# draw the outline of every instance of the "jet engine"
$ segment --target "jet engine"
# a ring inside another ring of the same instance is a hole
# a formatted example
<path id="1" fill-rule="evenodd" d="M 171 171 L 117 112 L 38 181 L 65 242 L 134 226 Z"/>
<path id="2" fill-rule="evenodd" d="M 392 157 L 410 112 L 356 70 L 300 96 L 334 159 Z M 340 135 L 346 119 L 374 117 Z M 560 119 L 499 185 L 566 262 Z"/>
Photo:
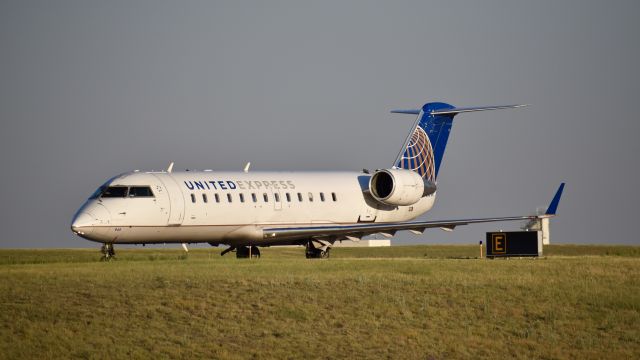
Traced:
<path id="1" fill-rule="evenodd" d="M 369 189 L 372 196 L 378 201 L 387 205 L 400 206 L 405 206 L 415 204 L 423 197 L 433 194 L 436 190 L 435 184 L 423 178 L 417 173 L 411 170 L 399 169 L 385 169 L 378 170 L 371 176 L 369 184 Z"/>

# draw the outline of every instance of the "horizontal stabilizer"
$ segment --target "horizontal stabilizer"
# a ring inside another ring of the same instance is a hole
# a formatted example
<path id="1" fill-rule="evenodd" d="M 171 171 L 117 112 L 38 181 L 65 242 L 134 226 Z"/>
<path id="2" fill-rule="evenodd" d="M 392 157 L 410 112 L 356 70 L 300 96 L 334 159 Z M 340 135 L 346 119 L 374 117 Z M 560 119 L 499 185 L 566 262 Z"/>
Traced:
<path id="1" fill-rule="evenodd" d="M 528 106 L 528 104 L 517 104 L 513 105 L 502 105 L 498 106 L 476 107 L 454 108 L 447 109 L 435 110 L 430 113 L 433 115 L 453 115 L 461 113 L 470 112 L 485 111 L 492 110 L 507 109 L 518 108 Z"/>
<path id="2" fill-rule="evenodd" d="M 528 104 L 516 104 L 512 105 L 501 105 L 495 106 L 475 107 L 453 108 L 448 108 L 436 110 L 432 110 L 429 114 L 434 115 L 453 115 L 461 113 L 493 110 L 518 108 L 528 106 Z M 391 113 L 405 114 L 418 115 L 422 109 L 398 109 L 396 110 L 392 110 Z"/>

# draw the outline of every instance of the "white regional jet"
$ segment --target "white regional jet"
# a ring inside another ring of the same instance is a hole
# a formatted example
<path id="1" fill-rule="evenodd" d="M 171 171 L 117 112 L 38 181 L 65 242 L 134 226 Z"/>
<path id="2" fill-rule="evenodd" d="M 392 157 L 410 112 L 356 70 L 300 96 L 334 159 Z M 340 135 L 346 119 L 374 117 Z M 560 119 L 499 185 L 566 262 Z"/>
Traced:
<path id="1" fill-rule="evenodd" d="M 133 171 L 113 177 L 98 189 L 77 212 L 70 227 L 74 233 L 86 239 L 102 243 L 102 253 L 108 259 L 114 255 L 113 244 L 181 243 L 185 248 L 188 243 L 208 243 L 215 247 L 222 244 L 230 246 L 222 254 L 234 250 L 239 258 L 259 255 L 259 247 L 282 245 L 305 245 L 307 258 L 327 258 L 334 241 L 347 240 L 357 241 L 364 236 L 378 233 L 391 238 L 399 229 L 419 234 L 429 227 L 452 231 L 456 226 L 476 223 L 531 220 L 551 217 L 555 215 L 564 184 L 560 187 L 544 215 L 429 221 L 411 221 L 431 209 L 436 197 L 437 179 L 454 117 L 460 113 L 521 107 L 525 105 L 459 108 L 443 103 L 432 102 L 414 110 L 397 110 L 391 112 L 417 115 L 417 119 L 391 168 L 367 172 L 248 172 L 248 166 L 241 172 L 196 171 L 172 172 L 173 163 L 166 171 L 156 172 Z"/>

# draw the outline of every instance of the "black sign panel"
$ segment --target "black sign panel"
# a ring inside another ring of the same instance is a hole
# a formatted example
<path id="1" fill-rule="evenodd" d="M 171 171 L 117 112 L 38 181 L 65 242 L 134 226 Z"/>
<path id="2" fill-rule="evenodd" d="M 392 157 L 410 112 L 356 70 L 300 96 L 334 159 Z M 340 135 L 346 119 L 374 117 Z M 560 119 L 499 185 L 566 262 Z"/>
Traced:
<path id="1" fill-rule="evenodd" d="M 507 257 L 511 256 L 515 257 L 534 256 L 538 256 L 542 254 L 542 245 L 539 239 L 538 232 L 534 231 L 518 231 L 514 232 L 486 232 L 487 257 Z"/>

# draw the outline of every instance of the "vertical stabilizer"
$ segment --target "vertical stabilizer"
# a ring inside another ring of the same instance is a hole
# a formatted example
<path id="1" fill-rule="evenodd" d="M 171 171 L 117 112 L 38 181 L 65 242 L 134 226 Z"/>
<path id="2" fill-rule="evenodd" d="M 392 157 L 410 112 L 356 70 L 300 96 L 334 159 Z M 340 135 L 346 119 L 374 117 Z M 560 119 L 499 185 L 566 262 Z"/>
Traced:
<path id="1" fill-rule="evenodd" d="M 395 163 L 395 167 L 405 169 L 413 170 L 417 172 L 425 179 L 435 183 L 451 128 L 454 114 L 435 115 L 431 113 L 435 110 L 453 109 L 453 106 L 445 103 L 426 103 L 417 113 L 418 116 L 416 122 L 401 151 Z M 404 111 L 401 113 L 416 113 L 414 112 Z"/>
<path id="2" fill-rule="evenodd" d="M 421 109 L 409 110 L 395 110 L 391 113 L 413 114 L 417 115 L 417 119 L 398 156 L 394 165 L 396 168 L 407 169 L 415 171 L 425 179 L 435 183 L 438 175 L 454 118 L 459 113 L 501 109 L 522 107 L 527 105 L 512 105 L 481 107 L 457 108 L 449 104 L 437 102 L 432 102 L 424 105 Z"/>

